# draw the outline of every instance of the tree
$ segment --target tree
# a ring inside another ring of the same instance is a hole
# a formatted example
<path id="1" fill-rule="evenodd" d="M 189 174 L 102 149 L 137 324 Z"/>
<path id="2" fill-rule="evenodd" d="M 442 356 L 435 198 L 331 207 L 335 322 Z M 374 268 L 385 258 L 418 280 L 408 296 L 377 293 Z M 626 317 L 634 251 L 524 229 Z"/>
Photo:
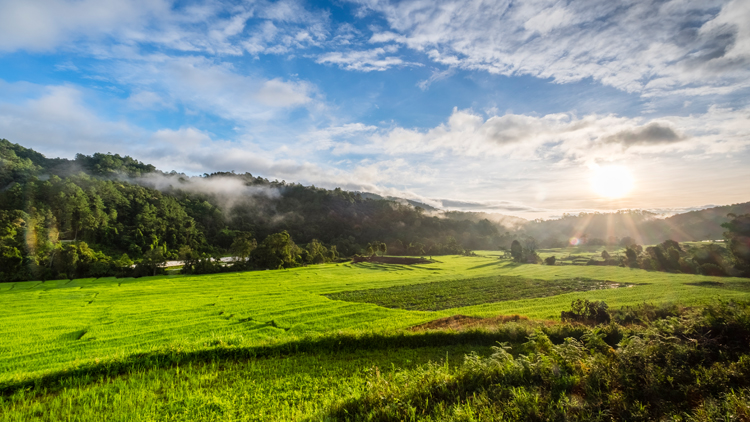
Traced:
<path id="1" fill-rule="evenodd" d="M 332 245 L 329 249 L 328 257 L 329 261 L 330 263 L 339 259 L 339 254 L 336 245 Z"/>
<path id="2" fill-rule="evenodd" d="M 20 212 L 10 212 L 0 211 L 0 281 L 16 281 L 28 279 L 24 273 L 23 258 L 23 230 L 26 224 Z"/>
<path id="3" fill-rule="evenodd" d="M 511 257 L 512 255 L 514 261 L 518 262 L 522 262 L 523 260 L 523 248 L 518 240 L 513 240 L 512 244 L 511 245 Z"/>
<path id="4" fill-rule="evenodd" d="M 739 216 L 730 213 L 729 218 L 733 219 L 721 226 L 728 230 L 723 233 L 728 245 L 728 249 L 731 254 L 733 263 L 736 269 L 740 271 L 742 276 L 750 277 L 750 214 L 740 215 Z"/>
<path id="5" fill-rule="evenodd" d="M 316 239 L 314 239 L 304 248 L 307 253 L 306 260 L 308 263 L 317 264 L 329 262 L 329 252 L 327 248 Z"/>
<path id="6" fill-rule="evenodd" d="M 627 247 L 625 251 L 625 253 L 627 260 L 628 266 L 633 267 L 631 268 L 636 268 L 638 264 L 637 262 L 638 254 L 633 246 L 635 246 L 636 245 L 632 245 L 628 247 Z"/>
<path id="7" fill-rule="evenodd" d="M 524 244 L 525 247 L 528 251 L 533 252 L 537 249 L 537 245 L 535 240 L 533 237 L 529 237 L 525 239 Z"/>
<path id="8" fill-rule="evenodd" d="M 608 261 L 611 257 L 611 255 L 605 250 L 603 250 L 601 254 L 601 257 L 606 261 Z"/>
<path id="9" fill-rule="evenodd" d="M 250 233 L 244 233 L 237 236 L 232 243 L 230 247 L 231 252 L 240 260 L 245 261 L 250 256 L 252 252 L 257 246 L 257 242 Z"/>
<path id="10" fill-rule="evenodd" d="M 17 281 L 25 278 L 22 276 L 23 265 L 23 257 L 20 251 L 16 247 L 10 246 L 0 245 L 0 282 L 11 281 Z"/>
<path id="11" fill-rule="evenodd" d="M 290 234 L 286 231 L 269 235 L 251 253 L 251 259 L 258 268 L 267 269 L 274 269 L 289 268 L 297 265 L 297 260 L 300 250 L 292 240 Z"/>
<path id="12" fill-rule="evenodd" d="M 97 260 L 95 252 L 90 248 L 85 241 L 65 243 L 59 246 L 59 251 L 55 256 L 55 261 L 54 265 L 58 273 L 66 276 L 70 279 L 79 278 L 88 275 L 90 265 Z"/>
<path id="13" fill-rule="evenodd" d="M 424 255 L 425 251 L 424 250 L 424 246 L 425 245 L 420 242 L 411 242 L 407 247 L 407 254 L 412 256 L 423 255 Z"/>
<path id="14" fill-rule="evenodd" d="M 116 276 L 126 276 L 132 274 L 132 267 L 134 263 L 126 253 L 123 253 L 120 257 L 112 262 L 113 267 L 116 269 Z"/>
<path id="15" fill-rule="evenodd" d="M 155 239 L 150 246 L 150 250 L 146 252 L 141 260 L 136 267 L 136 275 L 147 275 L 149 274 L 155 276 L 158 272 L 163 271 L 163 268 L 166 263 L 166 259 L 165 255 L 166 251 L 166 242 L 160 247 L 158 243 L 158 239 Z"/>

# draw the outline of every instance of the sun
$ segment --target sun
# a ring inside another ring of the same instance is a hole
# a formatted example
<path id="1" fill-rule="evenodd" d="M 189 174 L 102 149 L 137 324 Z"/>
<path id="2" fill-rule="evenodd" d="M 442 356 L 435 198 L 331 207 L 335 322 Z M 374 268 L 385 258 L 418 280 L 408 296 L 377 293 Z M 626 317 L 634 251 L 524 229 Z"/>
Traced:
<path id="1" fill-rule="evenodd" d="M 615 165 L 609 165 L 607 166 L 598 166 L 593 168 L 593 172 L 591 178 L 591 185 L 595 193 L 602 197 L 613 199 L 621 198 L 625 196 L 632 190 L 634 183 L 633 177 L 630 171 L 626 167 Z"/>

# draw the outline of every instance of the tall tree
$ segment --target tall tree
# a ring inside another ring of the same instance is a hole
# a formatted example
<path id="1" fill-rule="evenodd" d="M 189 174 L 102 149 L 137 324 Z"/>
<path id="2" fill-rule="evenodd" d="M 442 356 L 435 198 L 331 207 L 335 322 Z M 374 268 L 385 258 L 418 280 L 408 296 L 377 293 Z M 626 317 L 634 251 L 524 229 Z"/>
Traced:
<path id="1" fill-rule="evenodd" d="M 728 222 L 721 225 L 726 229 L 724 236 L 728 244 L 728 248 L 731 254 L 735 268 L 741 272 L 745 276 L 750 276 L 750 214 L 740 215 L 729 214 L 728 217 L 733 219 Z"/>

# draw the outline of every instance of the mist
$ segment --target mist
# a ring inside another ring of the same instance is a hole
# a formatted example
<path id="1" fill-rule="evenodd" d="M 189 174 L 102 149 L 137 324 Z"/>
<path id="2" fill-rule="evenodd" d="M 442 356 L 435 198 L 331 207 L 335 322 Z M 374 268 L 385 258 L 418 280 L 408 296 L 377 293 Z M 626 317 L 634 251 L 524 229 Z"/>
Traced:
<path id="1" fill-rule="evenodd" d="M 211 176 L 207 177 L 195 176 L 190 177 L 182 174 L 149 173 L 138 178 L 132 178 L 127 181 L 164 192 L 182 191 L 188 193 L 212 196 L 223 210 L 228 211 L 241 202 L 246 204 L 259 198 L 270 199 L 276 199 L 280 197 L 281 193 L 279 188 L 267 186 L 248 186 L 241 176 Z"/>

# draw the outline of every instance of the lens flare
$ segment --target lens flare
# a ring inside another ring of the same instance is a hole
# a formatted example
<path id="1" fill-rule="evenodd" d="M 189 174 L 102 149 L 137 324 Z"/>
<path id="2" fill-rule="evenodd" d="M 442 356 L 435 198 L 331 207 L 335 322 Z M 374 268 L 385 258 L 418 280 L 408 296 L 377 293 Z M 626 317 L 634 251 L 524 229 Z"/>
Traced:
<path id="1" fill-rule="evenodd" d="M 572 246 L 576 246 L 580 244 L 580 239 L 576 238 L 577 237 L 573 237 L 569 239 L 569 244 Z"/>

